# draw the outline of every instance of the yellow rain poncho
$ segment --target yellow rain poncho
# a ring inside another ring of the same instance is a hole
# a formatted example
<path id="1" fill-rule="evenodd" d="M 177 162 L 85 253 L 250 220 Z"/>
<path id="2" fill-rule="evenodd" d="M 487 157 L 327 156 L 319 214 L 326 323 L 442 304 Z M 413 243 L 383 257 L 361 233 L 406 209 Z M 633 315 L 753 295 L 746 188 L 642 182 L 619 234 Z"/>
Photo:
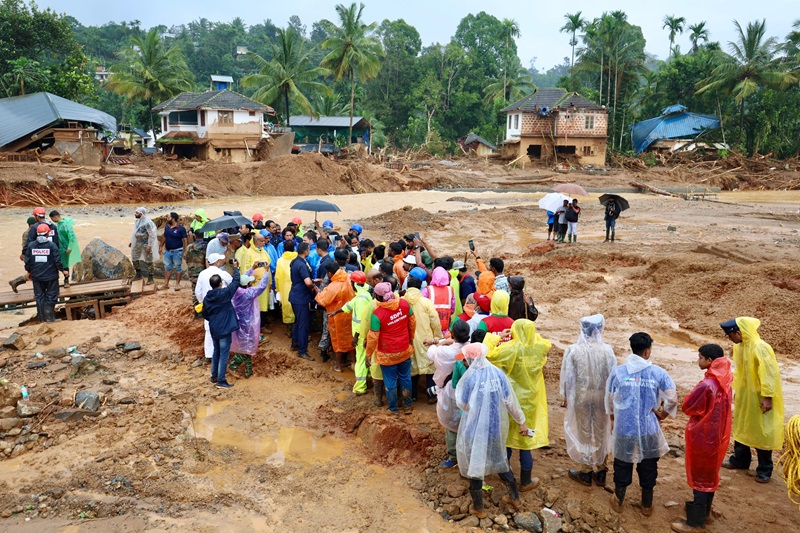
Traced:
<path id="1" fill-rule="evenodd" d="M 253 269 L 253 274 L 257 286 L 264 277 L 270 275 L 270 259 L 268 254 L 264 248 L 257 248 L 253 243 L 249 249 L 243 246 L 237 250 L 237 256 L 242 249 L 246 250 L 242 255 L 243 263 L 240 263 L 240 271 L 245 272 L 253 267 L 257 263 L 264 263 L 268 266 Z M 269 290 L 265 290 L 258 298 L 259 309 L 261 313 L 269 311 Z"/>
<path id="2" fill-rule="evenodd" d="M 294 324 L 295 318 L 289 299 L 289 295 L 292 285 L 290 271 L 290 264 L 293 259 L 297 257 L 297 252 L 284 252 L 281 258 L 277 261 L 275 277 L 276 287 L 281 302 L 282 316 L 282 320 L 284 324 Z"/>
<path id="3" fill-rule="evenodd" d="M 412 363 L 411 375 L 419 375 L 434 374 L 435 366 L 432 360 L 427 357 L 428 348 L 423 344 L 426 339 L 443 337 L 439 316 L 432 301 L 422 296 L 420 290 L 416 288 L 409 288 L 403 297 L 411 306 L 416 317 L 416 329 L 413 341 L 414 353 L 411 359 Z"/>
<path id="4" fill-rule="evenodd" d="M 523 436 L 519 434 L 519 425 L 512 420 L 508 431 L 507 446 L 514 449 L 523 450 L 537 449 L 549 445 L 548 426 L 548 410 L 543 370 L 552 343 L 537 334 L 534 322 L 526 319 L 520 319 L 515 321 L 512 327 L 512 339 L 491 351 L 488 356 L 489 361 L 506 373 L 524 413 L 528 427 L 536 432 L 534 437 Z"/>
<path id="5" fill-rule="evenodd" d="M 766 450 L 782 450 L 784 439 L 783 427 L 784 417 L 784 407 L 779 367 L 772 347 L 760 338 L 757 331 L 760 326 L 760 320 L 749 317 L 740 317 L 735 319 L 742 335 L 742 342 L 733 347 L 733 357 L 735 368 L 733 385 L 734 397 L 733 432 L 734 440 L 750 447 Z M 766 413 L 762 413 L 759 402 L 766 397 L 772 398 L 772 409 Z"/>

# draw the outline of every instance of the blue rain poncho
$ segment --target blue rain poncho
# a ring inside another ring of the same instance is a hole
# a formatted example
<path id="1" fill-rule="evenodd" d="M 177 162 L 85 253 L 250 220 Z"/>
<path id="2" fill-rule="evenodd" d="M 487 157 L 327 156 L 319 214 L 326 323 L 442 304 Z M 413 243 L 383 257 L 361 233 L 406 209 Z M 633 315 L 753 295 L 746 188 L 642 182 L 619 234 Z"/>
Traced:
<path id="1" fill-rule="evenodd" d="M 616 367 L 609 377 L 606 388 L 606 412 L 614 417 L 613 436 L 613 453 L 615 458 L 630 463 L 637 463 L 644 459 L 657 458 L 667 453 L 669 448 L 654 410 L 658 409 L 664 399 L 664 410 L 671 416 L 676 416 L 678 403 L 675 384 L 666 371 L 635 354 L 627 356 L 625 364 Z"/>
<path id="2" fill-rule="evenodd" d="M 508 413 L 520 425 L 525 424 L 525 416 L 504 372 L 490 363 L 485 356 L 487 349 L 484 344 L 477 344 L 477 348 L 481 350 L 482 355 L 472 361 L 468 369 L 458 382 L 455 390 L 457 406 L 462 410 L 456 444 L 459 469 L 462 476 L 473 479 L 481 479 L 490 474 L 508 472 L 509 468 L 506 451 L 506 440 L 509 429 Z M 473 350 L 476 344 L 465 346 L 464 351 Z"/>

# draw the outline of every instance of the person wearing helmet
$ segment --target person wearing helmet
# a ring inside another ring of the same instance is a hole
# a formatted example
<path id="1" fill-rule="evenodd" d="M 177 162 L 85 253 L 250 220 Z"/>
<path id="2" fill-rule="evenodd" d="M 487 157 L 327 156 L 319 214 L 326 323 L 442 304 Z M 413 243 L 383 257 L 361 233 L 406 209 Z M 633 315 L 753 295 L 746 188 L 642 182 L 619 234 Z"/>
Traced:
<path id="1" fill-rule="evenodd" d="M 22 250 L 22 254 L 25 255 L 29 244 L 37 241 L 38 234 L 37 231 L 38 227 L 43 224 L 48 226 L 50 228 L 47 237 L 49 241 L 54 243 L 58 249 L 59 243 L 57 228 L 55 223 L 45 221 L 46 211 L 44 207 L 38 207 L 34 209 L 32 214 L 35 219 L 35 223 L 30 226 L 28 231 L 27 238 Z"/>
<path id="2" fill-rule="evenodd" d="M 50 239 L 51 226 L 45 223 L 41 223 L 34 228 L 37 236 L 36 241 L 29 244 L 26 251 L 25 269 L 29 274 L 33 284 L 39 322 L 56 322 L 54 307 L 58 301 L 59 289 L 59 273 L 66 273 L 62 266 L 58 247 Z"/>
<path id="3" fill-rule="evenodd" d="M 360 242 L 360 236 L 363 232 L 363 227 L 359 224 L 353 224 L 350 228 L 348 232 L 348 236 L 352 238 L 353 237 L 358 238 Z"/>
<path id="4" fill-rule="evenodd" d="M 25 253 L 28 242 L 28 234 L 31 228 L 36 225 L 37 219 L 33 215 L 27 218 L 27 227 L 22 236 L 23 253 L 20 254 L 20 260 L 24 262 L 25 260 Z M 28 281 L 27 273 L 8 282 L 14 292 L 18 292 L 18 286 L 23 284 Z"/>
<path id="5" fill-rule="evenodd" d="M 252 216 L 252 220 L 254 229 L 258 230 L 265 229 L 264 220 L 264 216 L 260 213 L 256 213 Z"/>

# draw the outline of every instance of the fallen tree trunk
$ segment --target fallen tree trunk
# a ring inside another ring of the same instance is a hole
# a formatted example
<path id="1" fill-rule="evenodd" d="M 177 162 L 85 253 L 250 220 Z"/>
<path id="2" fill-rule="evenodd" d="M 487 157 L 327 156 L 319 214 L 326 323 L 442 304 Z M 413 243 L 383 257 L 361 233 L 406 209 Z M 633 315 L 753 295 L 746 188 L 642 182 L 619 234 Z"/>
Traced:
<path id="1" fill-rule="evenodd" d="M 100 170 L 100 174 L 105 175 L 113 175 L 136 176 L 150 177 L 155 176 L 154 170 L 148 169 L 136 169 L 118 168 L 103 166 Z"/>
<path id="2" fill-rule="evenodd" d="M 629 183 L 633 186 L 643 190 L 657 194 L 672 197 L 681 197 L 680 195 L 669 192 L 640 182 L 632 181 Z"/>

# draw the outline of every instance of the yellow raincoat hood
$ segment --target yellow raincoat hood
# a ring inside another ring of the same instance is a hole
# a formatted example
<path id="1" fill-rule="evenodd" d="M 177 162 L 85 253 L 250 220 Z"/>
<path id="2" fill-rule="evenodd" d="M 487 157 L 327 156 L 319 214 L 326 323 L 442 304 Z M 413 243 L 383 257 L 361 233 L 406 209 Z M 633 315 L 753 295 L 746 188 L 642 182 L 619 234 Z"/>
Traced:
<path id="1" fill-rule="evenodd" d="M 495 291 L 491 300 L 491 315 L 507 316 L 510 299 L 509 293 L 502 291 Z"/>
<path id="2" fill-rule="evenodd" d="M 733 438 L 738 442 L 751 447 L 767 450 L 780 450 L 783 446 L 783 438 L 784 406 L 780 376 L 780 370 L 772 347 L 760 338 L 758 331 L 760 320 L 750 317 L 739 317 L 735 319 L 742 335 L 742 342 L 733 346 L 733 357 L 735 368 L 733 384 L 734 400 Z M 772 410 L 762 414 L 760 403 L 764 397 L 772 398 Z"/>
<path id="3" fill-rule="evenodd" d="M 515 321 L 511 329 L 513 339 L 493 349 L 487 357 L 493 364 L 505 372 L 519 401 L 526 418 L 526 425 L 536 432 L 533 438 L 519 435 L 519 425 L 511 419 L 506 446 L 511 448 L 529 450 L 549 445 L 547 397 L 542 370 L 547 360 L 547 355 L 551 347 L 551 342 L 537 334 L 534 322 L 526 319 L 520 319 Z M 503 291 L 496 291 L 492 301 L 493 313 L 495 300 L 498 294 L 505 294 L 505 301 L 508 302 L 508 294 Z"/>

